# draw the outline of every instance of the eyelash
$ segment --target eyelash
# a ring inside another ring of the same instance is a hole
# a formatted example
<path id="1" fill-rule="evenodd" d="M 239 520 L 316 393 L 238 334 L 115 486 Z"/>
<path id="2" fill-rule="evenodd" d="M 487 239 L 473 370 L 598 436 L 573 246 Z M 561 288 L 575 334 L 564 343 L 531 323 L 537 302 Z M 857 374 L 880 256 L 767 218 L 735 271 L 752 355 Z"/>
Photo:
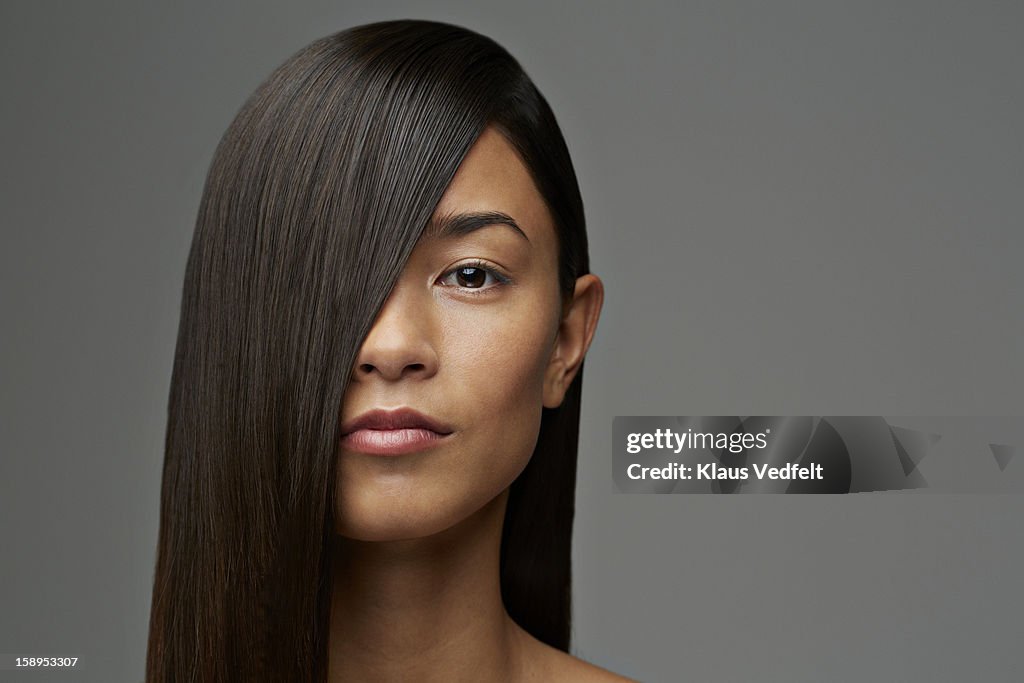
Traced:
<path id="1" fill-rule="evenodd" d="M 511 278 L 503 274 L 492 264 L 479 260 L 475 260 L 461 263 L 445 272 L 437 281 L 442 286 L 456 287 L 464 293 L 473 296 L 481 295 L 495 288 L 511 283 Z M 446 283 L 446 281 L 457 277 L 458 272 L 467 269 L 477 269 L 483 271 L 485 275 L 485 284 L 480 287 L 467 287 L 460 285 L 456 282 Z M 492 278 L 492 284 L 487 284 L 487 278 Z"/>

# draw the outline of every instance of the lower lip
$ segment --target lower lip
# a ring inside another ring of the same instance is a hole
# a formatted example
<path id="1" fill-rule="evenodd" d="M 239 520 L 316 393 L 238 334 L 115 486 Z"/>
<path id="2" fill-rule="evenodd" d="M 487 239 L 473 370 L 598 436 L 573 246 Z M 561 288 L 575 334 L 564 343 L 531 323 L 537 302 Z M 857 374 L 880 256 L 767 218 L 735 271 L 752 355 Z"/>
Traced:
<path id="1" fill-rule="evenodd" d="M 347 450 L 366 454 L 388 456 L 407 454 L 426 450 L 436 445 L 448 435 L 421 428 L 408 428 L 404 429 L 381 430 L 361 429 L 345 435 L 342 440 L 342 447 Z"/>

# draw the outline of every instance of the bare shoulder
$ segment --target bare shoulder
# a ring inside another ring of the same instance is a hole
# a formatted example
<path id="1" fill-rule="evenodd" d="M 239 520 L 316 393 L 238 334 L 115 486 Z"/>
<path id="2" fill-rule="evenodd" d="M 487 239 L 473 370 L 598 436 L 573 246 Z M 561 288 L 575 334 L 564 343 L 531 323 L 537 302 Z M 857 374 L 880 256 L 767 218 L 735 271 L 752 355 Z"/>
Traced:
<path id="1" fill-rule="evenodd" d="M 553 665 L 558 668 L 553 671 L 554 675 L 553 680 L 576 681 L 583 683 L 638 683 L 634 680 L 602 668 L 563 652 L 555 650 L 557 660 Z"/>
<path id="2" fill-rule="evenodd" d="M 564 681 L 568 683 L 638 683 L 634 680 L 597 666 L 543 643 L 524 632 L 526 640 L 524 649 L 531 663 L 527 670 L 527 680 L 550 681 Z"/>

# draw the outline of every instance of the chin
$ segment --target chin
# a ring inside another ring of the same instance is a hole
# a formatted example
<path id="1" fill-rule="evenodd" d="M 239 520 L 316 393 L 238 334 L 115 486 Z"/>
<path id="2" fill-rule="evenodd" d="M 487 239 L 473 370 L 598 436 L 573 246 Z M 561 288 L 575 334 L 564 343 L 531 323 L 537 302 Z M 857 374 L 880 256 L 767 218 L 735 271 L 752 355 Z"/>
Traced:
<path id="1" fill-rule="evenodd" d="M 348 540 L 367 542 L 392 542 L 412 540 L 432 536 L 445 530 L 449 526 L 427 523 L 422 520 L 383 520 L 352 522 L 340 522 L 336 527 L 336 534 Z"/>
<path id="2" fill-rule="evenodd" d="M 355 541 L 379 543 L 398 541 L 409 541 L 442 535 L 446 531 L 460 527 L 468 529 L 479 523 L 486 524 L 488 520 L 499 523 L 503 521 L 508 489 L 507 485 L 483 496 L 458 499 L 444 499 L 405 497 L 399 500 L 389 497 L 384 498 L 376 496 L 356 497 L 337 507 L 335 530 L 338 536 Z"/>
<path id="3" fill-rule="evenodd" d="M 368 542 L 390 542 L 412 540 L 434 536 L 459 525 L 486 505 L 486 500 L 479 505 L 447 506 L 406 501 L 400 506 L 380 504 L 386 502 L 378 500 L 376 505 L 371 502 L 361 504 L 352 500 L 343 509 L 339 508 L 335 530 L 339 536 L 352 540 Z"/>

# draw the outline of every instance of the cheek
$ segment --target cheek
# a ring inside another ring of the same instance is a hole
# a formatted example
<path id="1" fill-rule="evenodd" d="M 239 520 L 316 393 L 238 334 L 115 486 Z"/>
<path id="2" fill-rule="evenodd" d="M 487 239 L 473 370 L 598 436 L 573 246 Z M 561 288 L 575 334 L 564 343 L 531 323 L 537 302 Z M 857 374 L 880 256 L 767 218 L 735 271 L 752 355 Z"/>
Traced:
<path id="1" fill-rule="evenodd" d="M 467 422 L 472 425 L 472 448 L 463 461 L 482 491 L 495 495 L 509 485 L 527 464 L 536 444 L 542 415 L 544 378 L 553 348 L 555 325 L 541 307 L 519 306 L 500 311 L 489 310 L 473 316 L 464 315 L 450 321 L 446 333 L 446 350 L 441 362 L 443 368 L 446 360 L 461 393 L 459 404 L 465 407 Z M 480 458 L 480 453 L 490 453 L 491 457 Z"/>
<path id="2" fill-rule="evenodd" d="M 504 311 L 489 311 L 477 316 L 461 316 L 447 322 L 442 365 L 447 364 L 449 370 L 456 374 L 469 392 L 480 402 L 480 407 L 515 414 L 529 408 L 529 412 L 540 412 L 545 373 L 552 354 L 555 328 L 548 315 L 537 315 L 538 308 L 519 307 Z"/>

